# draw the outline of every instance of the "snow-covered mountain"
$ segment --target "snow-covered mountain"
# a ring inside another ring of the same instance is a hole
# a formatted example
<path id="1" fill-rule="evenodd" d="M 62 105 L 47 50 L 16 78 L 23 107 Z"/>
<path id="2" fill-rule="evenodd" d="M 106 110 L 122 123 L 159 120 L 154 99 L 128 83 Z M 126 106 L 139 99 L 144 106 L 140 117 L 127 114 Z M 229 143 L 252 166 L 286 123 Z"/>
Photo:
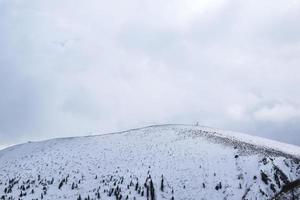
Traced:
<path id="1" fill-rule="evenodd" d="M 182 125 L 160 125 L 131 130 L 123 132 L 94 136 L 55 139 L 39 142 L 34 142 L 13 146 L 0 151 L 0 200 L 17 199 L 118 199 L 138 200 L 143 199 L 193 199 L 197 200 L 204 199 L 210 200 L 229 199 L 270 199 L 274 197 L 290 199 L 300 194 L 298 187 L 300 175 L 300 147 L 238 133 L 223 131 L 206 127 Z"/>

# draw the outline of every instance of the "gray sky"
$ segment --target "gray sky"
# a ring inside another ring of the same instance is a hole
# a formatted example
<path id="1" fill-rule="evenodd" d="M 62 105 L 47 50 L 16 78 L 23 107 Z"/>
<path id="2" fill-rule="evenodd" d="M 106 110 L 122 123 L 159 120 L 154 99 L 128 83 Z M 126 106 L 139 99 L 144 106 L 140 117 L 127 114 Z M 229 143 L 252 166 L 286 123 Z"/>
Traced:
<path id="1" fill-rule="evenodd" d="M 197 120 L 202 125 L 244 132 L 300 145 L 300 0 L 250 0 L 246 1 L 222 0 L 128 0 L 124 1 L 118 0 L 44 0 L 0 0 L 0 147 L 22 142 L 49 138 L 112 132 L 151 124 L 172 123 L 193 123 Z"/>

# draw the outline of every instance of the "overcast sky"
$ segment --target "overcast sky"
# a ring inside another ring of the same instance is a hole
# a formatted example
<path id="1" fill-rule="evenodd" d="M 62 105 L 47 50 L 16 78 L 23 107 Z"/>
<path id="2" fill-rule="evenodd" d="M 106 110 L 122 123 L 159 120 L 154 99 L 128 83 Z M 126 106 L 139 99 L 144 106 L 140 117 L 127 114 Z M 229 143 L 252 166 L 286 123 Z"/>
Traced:
<path id="1" fill-rule="evenodd" d="M 129 129 L 152 124 L 175 123 L 194 123 L 198 121 L 202 125 L 244 132 L 290 143 L 300 145 L 300 1 L 296 0 L 230 0 L 109 0 L 0 0 L 0 147 L 23 142 L 50 138 L 103 133 Z"/>

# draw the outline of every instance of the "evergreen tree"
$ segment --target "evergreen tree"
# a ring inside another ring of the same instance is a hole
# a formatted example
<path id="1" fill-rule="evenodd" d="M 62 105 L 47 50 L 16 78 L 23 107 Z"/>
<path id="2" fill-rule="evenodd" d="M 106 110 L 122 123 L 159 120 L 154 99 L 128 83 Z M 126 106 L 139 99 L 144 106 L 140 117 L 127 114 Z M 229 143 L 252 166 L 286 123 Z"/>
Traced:
<path id="1" fill-rule="evenodd" d="M 152 180 L 150 180 L 150 194 L 151 200 L 155 200 L 155 191 L 154 186 Z"/>
<path id="2" fill-rule="evenodd" d="M 139 187 L 138 181 L 135 186 L 135 191 L 139 190 L 138 189 L 138 185 Z"/>
<path id="3" fill-rule="evenodd" d="M 163 193 L 164 191 L 164 178 L 162 174 L 161 179 L 161 187 L 160 188 Z"/>

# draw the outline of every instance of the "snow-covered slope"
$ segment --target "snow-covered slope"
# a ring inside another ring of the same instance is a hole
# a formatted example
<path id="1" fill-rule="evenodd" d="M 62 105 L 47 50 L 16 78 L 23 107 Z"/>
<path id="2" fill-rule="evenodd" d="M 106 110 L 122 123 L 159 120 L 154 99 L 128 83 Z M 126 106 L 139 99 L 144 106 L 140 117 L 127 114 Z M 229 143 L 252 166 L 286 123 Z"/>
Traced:
<path id="1" fill-rule="evenodd" d="M 205 127 L 181 125 L 162 125 L 146 127 L 118 133 L 95 136 L 55 139 L 39 142 L 33 142 L 15 146 L 0 151 L 0 199 L 121 199 L 155 199 L 205 199 L 209 200 L 230 199 L 270 199 L 280 192 L 284 186 L 300 178 L 300 151 L 299 147 L 237 133 L 223 131 Z M 295 189 L 294 194 L 298 194 L 299 190 Z"/>

